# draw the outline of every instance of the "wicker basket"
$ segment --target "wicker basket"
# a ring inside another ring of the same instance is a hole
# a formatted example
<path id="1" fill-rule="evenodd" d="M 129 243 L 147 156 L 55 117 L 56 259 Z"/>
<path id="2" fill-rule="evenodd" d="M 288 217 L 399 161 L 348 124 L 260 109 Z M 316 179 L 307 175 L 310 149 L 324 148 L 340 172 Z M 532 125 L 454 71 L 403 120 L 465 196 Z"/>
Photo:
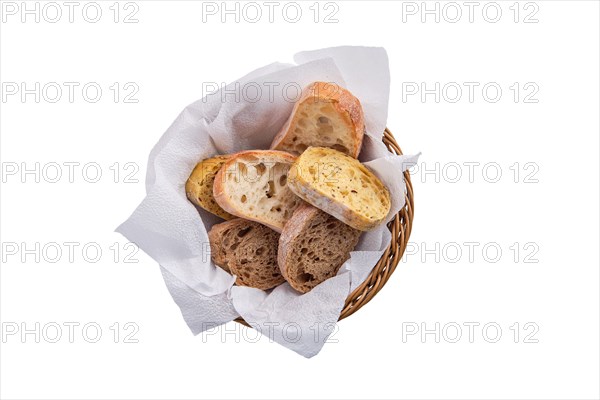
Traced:
<path id="1" fill-rule="evenodd" d="M 392 235 L 391 241 L 381 257 L 365 281 L 349 295 L 341 312 L 339 321 L 353 314 L 370 301 L 383 287 L 391 276 L 403 255 L 409 239 L 412 227 L 414 208 L 414 197 L 412 185 L 409 172 L 405 170 L 404 175 L 406 184 L 405 205 L 395 216 L 393 220 L 388 223 L 388 227 Z M 387 127 L 384 132 L 383 141 L 389 151 L 394 154 L 402 155 L 402 152 L 394 137 Z M 241 318 L 234 320 L 246 326 L 250 326 Z"/>

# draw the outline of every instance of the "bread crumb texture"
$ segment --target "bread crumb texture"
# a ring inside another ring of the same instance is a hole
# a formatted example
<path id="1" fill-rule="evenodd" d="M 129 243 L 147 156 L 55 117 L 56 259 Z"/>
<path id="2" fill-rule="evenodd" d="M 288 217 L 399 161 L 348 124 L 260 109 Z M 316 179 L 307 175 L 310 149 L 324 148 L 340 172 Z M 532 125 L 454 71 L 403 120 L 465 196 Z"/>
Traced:
<path id="1" fill-rule="evenodd" d="M 280 260 L 280 267 L 284 271 L 284 276 L 293 288 L 299 292 L 306 293 L 325 280 L 336 275 L 343 264 L 350 256 L 350 252 L 356 245 L 360 236 L 361 232 L 345 224 L 329 214 L 310 206 L 313 211 L 296 213 L 293 218 L 301 218 L 300 228 L 290 233 L 285 243 L 280 243 L 280 252 L 285 245 L 286 254 Z M 288 233 L 284 230 L 282 238 Z"/>
<path id="2" fill-rule="evenodd" d="M 273 141 L 272 148 L 289 152 L 295 155 L 300 155 L 310 146 L 314 146 L 331 148 L 356 158 L 359 154 L 365 130 L 364 115 L 360 101 L 347 90 L 335 84 L 323 82 L 314 82 L 303 90 L 303 94 L 293 110 L 288 121 Z"/>
<path id="3" fill-rule="evenodd" d="M 271 229 L 256 222 L 240 219 L 236 219 L 213 226 L 209 233 L 212 261 L 227 271 L 236 276 L 236 285 L 253 287 L 264 290 L 270 289 L 284 282 L 277 263 L 277 254 L 279 238 L 279 234 Z"/>
<path id="4" fill-rule="evenodd" d="M 222 201 L 218 198 L 219 204 L 229 212 L 243 218 L 251 219 L 265 224 L 281 232 L 281 230 L 294 211 L 302 202 L 287 186 L 289 168 L 295 158 L 285 152 L 285 157 L 275 156 L 268 153 L 283 153 L 277 151 L 256 151 L 234 157 L 222 167 L 221 175 Z"/>
<path id="5" fill-rule="evenodd" d="M 302 199 L 330 214 L 335 216 L 354 228 L 367 231 L 382 222 L 390 211 L 391 201 L 389 192 L 377 176 L 357 160 L 338 151 L 332 149 L 319 147 L 310 147 L 297 159 L 290 171 L 290 188 Z"/>
<path id="6" fill-rule="evenodd" d="M 194 204 L 226 220 L 234 219 L 234 216 L 221 208 L 217 203 L 213 195 L 213 187 L 216 174 L 228 158 L 228 156 L 217 156 L 203 160 L 196 165 L 186 183 L 186 194 L 189 200 Z"/>

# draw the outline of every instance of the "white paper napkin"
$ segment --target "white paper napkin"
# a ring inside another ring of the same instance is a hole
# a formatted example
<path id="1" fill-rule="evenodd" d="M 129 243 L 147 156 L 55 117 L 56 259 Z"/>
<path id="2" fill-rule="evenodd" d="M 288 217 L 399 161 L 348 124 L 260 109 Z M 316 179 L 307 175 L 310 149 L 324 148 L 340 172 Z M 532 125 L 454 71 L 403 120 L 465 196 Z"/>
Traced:
<path id="1" fill-rule="evenodd" d="M 384 224 L 363 234 L 357 246 L 336 277 L 329 279 L 305 295 L 298 294 L 286 283 L 268 293 L 257 289 L 233 286 L 235 278 L 212 263 L 207 232 L 219 219 L 211 214 L 195 207 L 186 198 L 184 185 L 197 161 L 218 154 L 226 154 L 248 149 L 266 149 L 289 115 L 293 106 L 295 88 L 303 88 L 313 81 L 333 82 L 348 89 L 359 98 L 364 110 L 367 130 L 360 159 L 379 176 L 389 189 L 393 199 L 388 221 L 403 207 L 405 188 L 402 172 L 414 164 L 418 156 L 392 156 L 380 140 L 386 124 L 389 92 L 389 71 L 387 55 L 383 48 L 340 47 L 300 53 L 294 57 L 298 65 L 275 63 L 256 70 L 218 91 L 186 107 L 159 141 L 150 154 L 146 182 L 147 196 L 128 219 L 116 229 L 160 264 L 166 285 L 194 335 L 232 320 L 240 315 L 254 327 L 275 341 L 308 358 L 317 354 L 332 331 L 348 294 L 363 282 L 389 243 L 390 234 Z M 254 88 L 262 88 L 262 94 L 256 97 L 257 92 Z M 251 89 L 244 94 L 244 88 Z"/>

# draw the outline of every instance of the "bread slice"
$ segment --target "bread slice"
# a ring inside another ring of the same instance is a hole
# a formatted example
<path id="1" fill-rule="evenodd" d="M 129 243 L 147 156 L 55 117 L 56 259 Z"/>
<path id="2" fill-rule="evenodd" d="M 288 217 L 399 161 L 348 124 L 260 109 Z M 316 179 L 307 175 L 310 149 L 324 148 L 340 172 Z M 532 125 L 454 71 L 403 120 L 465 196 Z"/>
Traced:
<path id="1" fill-rule="evenodd" d="M 356 158 L 360 151 L 365 130 L 364 116 L 360 101 L 347 90 L 333 83 L 315 82 L 304 89 L 299 101 L 295 104 L 291 116 L 272 142 L 271 149 L 283 150 L 299 156 L 308 146 L 318 146 L 332 148 Z"/>
<path id="2" fill-rule="evenodd" d="M 223 165 L 217 174 L 213 191 L 216 202 L 226 211 L 236 216 L 256 221 L 270 227 L 278 232 L 282 230 L 285 223 L 291 216 L 296 207 L 303 202 L 287 187 L 287 178 L 289 169 L 296 158 L 290 154 L 285 152 L 269 150 L 243 151 L 232 155 Z"/>
<path id="3" fill-rule="evenodd" d="M 279 267 L 283 276 L 293 288 L 302 293 L 306 293 L 325 280 L 336 275 L 342 265 L 350 256 L 350 252 L 355 247 L 362 232 L 347 225 L 330 215 L 312 206 L 306 204 L 299 207 L 285 226 L 279 240 L 278 261 Z"/>
<path id="4" fill-rule="evenodd" d="M 196 165 L 186 183 L 185 188 L 188 199 L 194 204 L 226 220 L 234 218 L 234 216 L 228 213 L 219 206 L 216 202 L 213 195 L 213 185 L 216 174 L 220 168 L 230 156 L 221 155 L 203 160 Z"/>
<path id="5" fill-rule="evenodd" d="M 389 191 L 374 174 L 357 160 L 336 150 L 319 147 L 310 147 L 299 157 L 291 168 L 288 183 L 289 188 L 301 198 L 316 207 L 334 216 L 354 228 L 363 231 L 369 230 L 382 223 L 390 211 L 391 203 Z"/>
<path id="6" fill-rule="evenodd" d="M 277 264 L 277 254 L 279 234 L 265 226 L 255 222 L 237 218 L 214 226 L 208 233 L 211 251 L 211 256 L 214 263 L 237 277 L 236 284 L 242 286 L 247 286 L 265 290 L 270 289 L 284 282 Z"/>

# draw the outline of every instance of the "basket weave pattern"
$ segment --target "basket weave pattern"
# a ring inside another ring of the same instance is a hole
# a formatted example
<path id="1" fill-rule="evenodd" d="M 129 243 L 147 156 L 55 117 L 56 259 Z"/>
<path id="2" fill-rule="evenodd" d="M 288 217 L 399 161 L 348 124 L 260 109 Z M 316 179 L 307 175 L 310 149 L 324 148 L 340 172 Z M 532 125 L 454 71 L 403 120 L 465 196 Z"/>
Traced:
<path id="1" fill-rule="evenodd" d="M 339 321 L 353 314 L 370 301 L 384 286 L 396 268 L 404 253 L 411 233 L 414 211 L 414 197 L 412 185 L 409 172 L 405 170 L 404 177 L 406 185 L 405 202 L 404 206 L 387 225 L 391 233 L 391 241 L 365 281 L 349 295 L 341 312 Z M 390 131 L 386 127 L 382 141 L 390 152 L 402 156 L 402 152 L 394 137 Z M 239 318 L 234 321 L 250 326 L 242 318 Z"/>

